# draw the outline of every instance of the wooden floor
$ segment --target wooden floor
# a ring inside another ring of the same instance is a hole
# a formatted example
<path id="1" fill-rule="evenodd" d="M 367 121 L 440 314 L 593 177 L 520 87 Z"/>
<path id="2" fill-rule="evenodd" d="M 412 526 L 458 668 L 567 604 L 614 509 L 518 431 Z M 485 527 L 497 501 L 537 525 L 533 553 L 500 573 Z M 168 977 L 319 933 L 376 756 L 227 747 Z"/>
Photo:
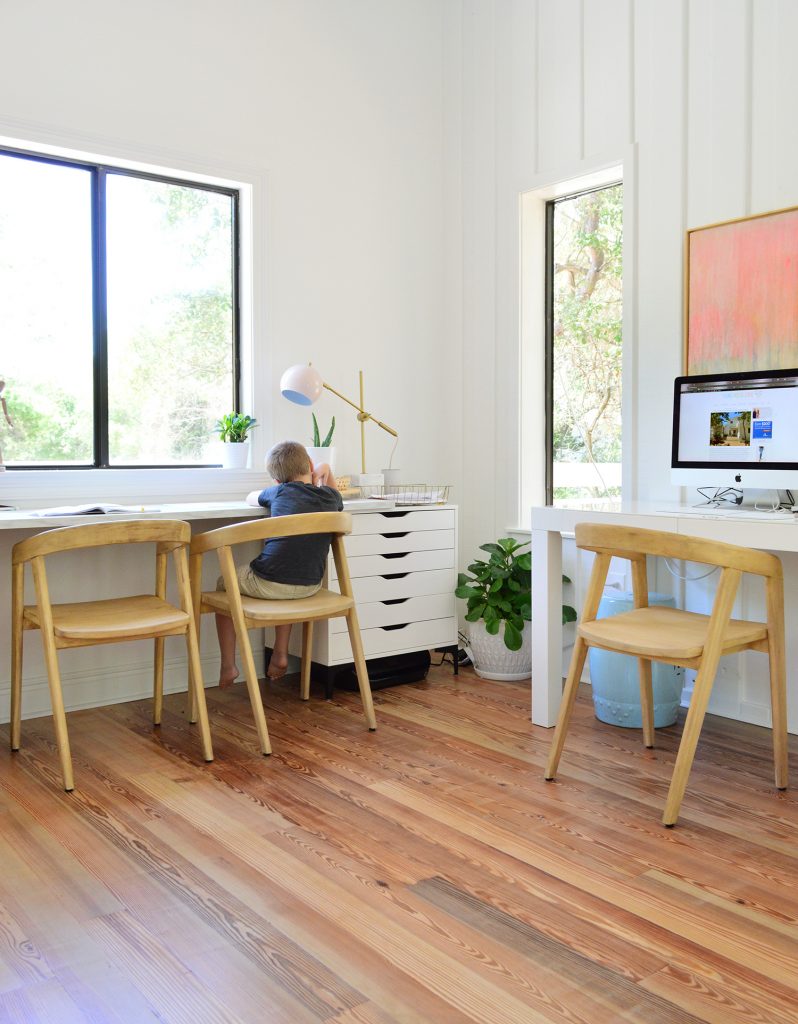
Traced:
<path id="1" fill-rule="evenodd" d="M 643 751 L 639 733 L 599 724 L 582 695 L 555 785 L 541 779 L 551 732 L 530 726 L 527 684 L 494 683 L 437 668 L 426 682 L 375 693 L 379 732 L 367 733 L 356 694 L 299 702 L 296 679 L 271 686 L 266 697 L 274 754 L 266 760 L 258 752 L 244 687 L 208 691 L 217 760 L 201 764 L 196 729 L 186 724 L 180 697 L 167 697 L 162 729 L 151 729 L 147 701 L 70 715 L 77 790 L 61 791 L 49 718 L 23 723 L 23 751 L 13 756 L 0 749 L 0 1022 L 111 1022 L 408 1024 L 669 1022 L 793 1024 L 798 1020 L 798 795 L 773 790 L 768 731 L 714 718 L 706 724 L 678 827 L 668 831 L 658 824 L 680 727 L 659 731 L 657 750 Z M 793 780 L 798 787 L 798 743 L 791 739 Z"/>

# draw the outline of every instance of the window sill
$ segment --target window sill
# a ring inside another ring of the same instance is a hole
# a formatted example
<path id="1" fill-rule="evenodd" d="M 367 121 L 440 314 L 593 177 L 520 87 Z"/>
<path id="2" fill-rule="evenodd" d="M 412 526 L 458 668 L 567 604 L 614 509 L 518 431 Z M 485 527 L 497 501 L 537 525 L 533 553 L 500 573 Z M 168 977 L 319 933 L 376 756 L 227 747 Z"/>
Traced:
<path id="1" fill-rule="evenodd" d="M 13 505 L 21 509 L 30 509 L 63 504 L 79 504 L 88 502 L 151 503 L 243 500 L 250 491 L 269 485 L 267 475 L 263 469 L 223 469 L 219 467 L 189 468 L 170 468 L 155 469 L 99 469 L 7 471 L 0 473 L 0 503 Z"/>

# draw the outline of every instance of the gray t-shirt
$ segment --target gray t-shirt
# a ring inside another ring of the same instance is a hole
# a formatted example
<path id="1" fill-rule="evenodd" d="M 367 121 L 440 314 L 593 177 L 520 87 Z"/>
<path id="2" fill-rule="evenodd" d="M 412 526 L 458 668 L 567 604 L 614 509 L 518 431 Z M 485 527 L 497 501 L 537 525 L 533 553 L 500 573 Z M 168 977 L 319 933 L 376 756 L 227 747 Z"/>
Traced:
<path id="1" fill-rule="evenodd" d="M 259 576 L 270 581 L 294 585 L 311 585 L 321 583 L 331 540 L 329 533 L 303 536 L 271 539 L 266 541 L 262 553 L 250 563 L 252 570 Z M 338 491 L 328 486 L 319 487 L 299 481 L 294 481 L 275 485 L 261 492 L 258 499 L 260 505 L 270 510 L 271 517 L 316 512 L 334 512 L 343 510 L 343 501 Z"/>

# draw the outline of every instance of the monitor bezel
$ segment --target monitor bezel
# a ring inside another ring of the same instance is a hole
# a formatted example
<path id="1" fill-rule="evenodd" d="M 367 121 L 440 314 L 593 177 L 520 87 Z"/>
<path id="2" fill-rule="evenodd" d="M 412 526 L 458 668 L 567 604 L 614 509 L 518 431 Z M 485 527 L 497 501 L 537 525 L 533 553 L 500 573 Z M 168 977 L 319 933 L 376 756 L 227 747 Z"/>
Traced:
<path id="1" fill-rule="evenodd" d="M 726 381 L 768 380 L 784 376 L 794 376 L 798 380 L 798 367 L 772 370 L 741 371 L 696 375 L 685 375 L 675 378 L 674 386 L 672 448 L 671 470 L 685 469 L 726 470 L 763 472 L 772 471 L 798 471 L 798 456 L 794 462 L 770 462 L 762 463 L 746 461 L 739 462 L 735 461 L 712 462 L 708 461 L 682 461 L 678 459 L 681 385 L 685 382 L 696 383 L 714 381 L 720 382 Z"/>

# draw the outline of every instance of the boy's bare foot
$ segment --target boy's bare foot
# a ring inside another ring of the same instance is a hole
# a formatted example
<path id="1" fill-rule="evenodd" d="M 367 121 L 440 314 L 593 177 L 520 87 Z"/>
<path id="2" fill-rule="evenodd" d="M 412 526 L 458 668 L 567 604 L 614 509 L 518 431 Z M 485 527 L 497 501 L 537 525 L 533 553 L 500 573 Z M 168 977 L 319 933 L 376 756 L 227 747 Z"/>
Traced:
<path id="1" fill-rule="evenodd" d="M 235 663 L 232 667 L 228 668 L 224 666 L 220 669 L 219 686 L 222 690 L 229 687 L 235 682 L 239 674 L 239 671 Z"/>
<path id="2" fill-rule="evenodd" d="M 267 671 L 267 677 L 272 680 L 277 680 L 283 677 L 286 673 L 288 662 L 288 658 L 287 653 L 278 652 L 273 650 L 271 656 Z"/>

